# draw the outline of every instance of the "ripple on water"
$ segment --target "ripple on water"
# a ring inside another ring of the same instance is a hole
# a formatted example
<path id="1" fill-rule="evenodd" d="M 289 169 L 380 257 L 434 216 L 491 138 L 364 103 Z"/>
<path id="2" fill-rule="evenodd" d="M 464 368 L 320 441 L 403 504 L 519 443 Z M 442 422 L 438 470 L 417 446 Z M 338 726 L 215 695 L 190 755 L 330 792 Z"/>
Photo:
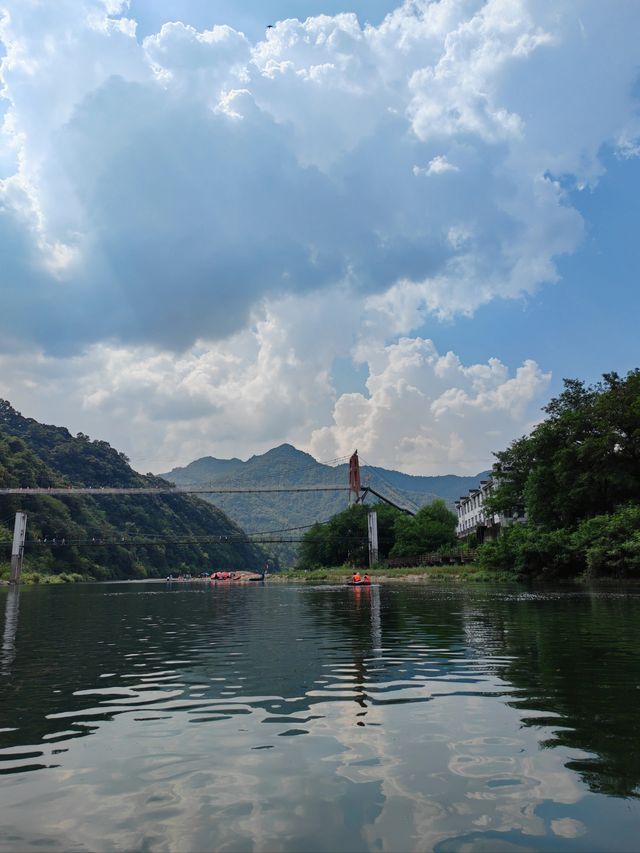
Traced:
<path id="1" fill-rule="evenodd" d="M 48 793 L 39 798 L 27 849 L 46 836 L 53 846 L 115 832 L 114 846 L 139 850 L 142 838 L 163 838 L 171 849 L 264 849 L 275 838 L 277 849 L 313 849 L 316 842 L 342 849 L 394 849 L 406 838 L 404 849 L 526 849 L 574 850 L 572 839 L 592 841 L 598 806 L 605 814 L 615 797 L 602 797 L 596 787 L 620 778 L 634 791 L 640 777 L 632 750 L 617 750 L 614 736 L 605 740 L 587 722 L 591 711 L 613 732 L 625 725 L 624 707 L 633 707 L 628 669 L 637 665 L 639 645 L 630 619 L 615 620 L 611 607 L 627 606 L 624 599 L 599 599 L 618 650 L 607 660 L 607 679 L 591 677 L 604 632 L 597 628 L 597 610 L 588 597 L 572 596 L 570 622 L 589 649 L 572 646 L 561 595 L 483 595 L 465 590 L 380 589 L 379 612 L 373 614 L 370 596 L 357 600 L 342 588 L 266 588 L 251 597 L 240 591 L 137 595 L 132 587 L 115 598 L 90 589 L 91 620 L 78 608 L 53 632 L 44 613 L 26 604 L 11 673 L 0 697 L 7 724 L 0 732 L 0 775 L 9 771 L 27 803 L 31 778 Z M 0 787 L 6 797 L 2 820 L 27 827 L 31 818 L 12 793 L 15 784 Z M 38 639 L 46 631 L 57 638 L 55 652 Z M 546 816 L 544 803 L 561 803 L 566 810 Z M 615 811 L 615 827 L 626 827 L 624 814 Z M 235 820 L 224 825 L 219 815 L 233 812 Z M 577 812 L 590 790 L 589 811 Z M 59 813 L 68 815 L 63 840 Z M 580 758 L 582 772 L 566 765 Z M 55 790 L 56 809 L 47 805 Z M 570 736 L 571 752 L 560 742 Z"/>

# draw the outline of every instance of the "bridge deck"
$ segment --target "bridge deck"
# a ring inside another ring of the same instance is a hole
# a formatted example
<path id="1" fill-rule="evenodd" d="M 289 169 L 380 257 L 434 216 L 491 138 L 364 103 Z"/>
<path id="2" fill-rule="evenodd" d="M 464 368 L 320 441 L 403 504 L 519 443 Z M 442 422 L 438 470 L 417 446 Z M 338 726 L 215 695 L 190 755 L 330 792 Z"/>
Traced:
<path id="1" fill-rule="evenodd" d="M 277 486 L 234 488 L 221 488 L 214 485 L 200 485 L 194 486 L 154 487 L 57 487 L 15 488 L 0 488 L 0 495 L 43 495 L 60 496 L 83 495 L 120 495 L 124 494 L 141 495 L 219 494 L 301 492 L 340 491 L 350 491 L 348 486 L 332 486 L 328 485 L 310 486 Z"/>

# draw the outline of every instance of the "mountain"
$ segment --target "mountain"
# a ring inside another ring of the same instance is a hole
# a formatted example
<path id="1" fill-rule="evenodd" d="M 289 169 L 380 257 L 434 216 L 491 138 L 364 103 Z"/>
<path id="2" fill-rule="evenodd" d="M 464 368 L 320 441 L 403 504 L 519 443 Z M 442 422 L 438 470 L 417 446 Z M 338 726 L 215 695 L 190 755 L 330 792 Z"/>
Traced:
<path id="1" fill-rule="evenodd" d="M 348 465 L 330 466 L 318 462 L 310 455 L 286 443 L 259 455 L 254 455 L 245 462 L 235 458 L 228 460 L 204 457 L 162 475 L 166 480 L 180 485 L 193 484 L 211 484 L 220 487 L 235 488 L 257 486 L 348 485 Z M 346 506 L 347 492 L 310 493 L 211 495 L 207 499 L 222 508 L 237 523 L 249 532 L 261 532 L 308 526 L 315 522 L 327 520 Z M 361 472 L 363 485 L 369 485 L 400 505 L 415 509 L 442 497 L 450 507 L 458 497 L 477 485 L 489 472 L 467 477 L 454 475 L 432 476 L 415 476 L 384 468 L 362 465 Z M 294 562 L 296 554 L 296 546 L 271 546 L 271 553 L 285 564 Z M 291 537 L 301 534 L 303 530 L 290 530 Z"/>
<path id="2" fill-rule="evenodd" d="M 378 478 L 378 482 L 385 482 L 409 498 L 413 498 L 421 505 L 425 504 L 424 495 L 430 495 L 444 499 L 447 504 L 452 507 L 458 498 L 477 486 L 481 479 L 485 479 L 490 475 L 490 471 L 484 471 L 474 476 L 445 475 L 423 476 L 409 475 L 398 471 L 371 466 L 367 466 L 366 471 Z"/>
<path id="3" fill-rule="evenodd" d="M 28 512 L 27 541 L 24 569 L 45 573 L 75 572 L 97 579 L 165 576 L 169 572 L 179 570 L 195 572 L 214 568 L 255 569 L 263 566 L 266 558 L 263 550 L 252 544 L 228 541 L 243 537 L 243 532 L 221 510 L 198 498 L 184 495 L 143 496 L 119 495 L 57 497 L 43 496 L 0 496 L 0 569 L 7 573 L 15 512 L 19 509 Z M 131 468 L 126 457 L 104 441 L 93 441 L 80 432 L 75 438 L 63 427 L 46 425 L 22 416 L 6 401 L 0 399 L 0 485 L 7 487 L 113 486 L 128 487 L 167 485 L 166 481 L 152 475 L 141 476 Z M 153 544 L 126 546 L 123 540 L 142 537 L 188 540 L 186 544 Z"/>

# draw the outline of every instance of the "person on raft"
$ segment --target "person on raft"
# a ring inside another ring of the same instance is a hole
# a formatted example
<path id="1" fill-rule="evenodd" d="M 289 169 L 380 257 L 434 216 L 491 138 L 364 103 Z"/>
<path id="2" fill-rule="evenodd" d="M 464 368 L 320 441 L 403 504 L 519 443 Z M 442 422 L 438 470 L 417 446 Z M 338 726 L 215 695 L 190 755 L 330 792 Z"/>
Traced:
<path id="1" fill-rule="evenodd" d="M 359 583 L 363 580 L 362 579 L 361 575 L 357 571 L 353 573 L 352 577 L 352 581 L 355 583 Z"/>

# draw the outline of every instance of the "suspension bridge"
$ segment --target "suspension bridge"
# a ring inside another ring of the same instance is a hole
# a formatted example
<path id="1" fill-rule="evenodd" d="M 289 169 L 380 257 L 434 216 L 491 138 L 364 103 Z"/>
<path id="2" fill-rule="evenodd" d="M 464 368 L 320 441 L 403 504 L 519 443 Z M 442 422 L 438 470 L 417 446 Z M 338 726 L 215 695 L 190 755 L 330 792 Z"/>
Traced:
<path id="1" fill-rule="evenodd" d="M 370 485 L 362 486 L 360 463 L 357 450 L 349 457 L 348 484 L 283 485 L 231 487 L 208 483 L 186 484 L 159 484 L 139 486 L 76 486 L 0 487 L 0 496 L 38 496 L 65 497 L 88 496 L 94 497 L 111 496 L 147 496 L 214 495 L 344 492 L 349 493 L 349 504 L 362 503 L 369 494 L 410 515 L 415 514 L 415 509 L 399 503 L 393 488 L 395 501 Z M 27 513 L 18 510 L 15 517 L 11 562 L 11 582 L 19 582 L 25 545 L 38 545 L 50 547 L 80 545 L 86 547 L 209 544 L 299 544 L 302 540 L 302 531 L 314 525 L 250 533 L 202 536 L 183 536 L 163 537 L 152 534 L 127 533 L 117 536 L 88 536 L 84 538 L 61 536 L 26 539 Z M 377 559 L 377 528 L 374 515 L 369 526 L 369 544 Z"/>
<path id="2" fill-rule="evenodd" d="M 330 485 L 286 486 L 280 485 L 230 488 L 217 486 L 213 484 L 188 485 L 131 487 L 44 487 L 0 488 L 0 496 L 9 495 L 46 495 L 64 497 L 79 495 L 103 496 L 110 495 L 159 495 L 220 494 L 267 493 L 341 491 L 350 491 L 350 486 Z"/>

